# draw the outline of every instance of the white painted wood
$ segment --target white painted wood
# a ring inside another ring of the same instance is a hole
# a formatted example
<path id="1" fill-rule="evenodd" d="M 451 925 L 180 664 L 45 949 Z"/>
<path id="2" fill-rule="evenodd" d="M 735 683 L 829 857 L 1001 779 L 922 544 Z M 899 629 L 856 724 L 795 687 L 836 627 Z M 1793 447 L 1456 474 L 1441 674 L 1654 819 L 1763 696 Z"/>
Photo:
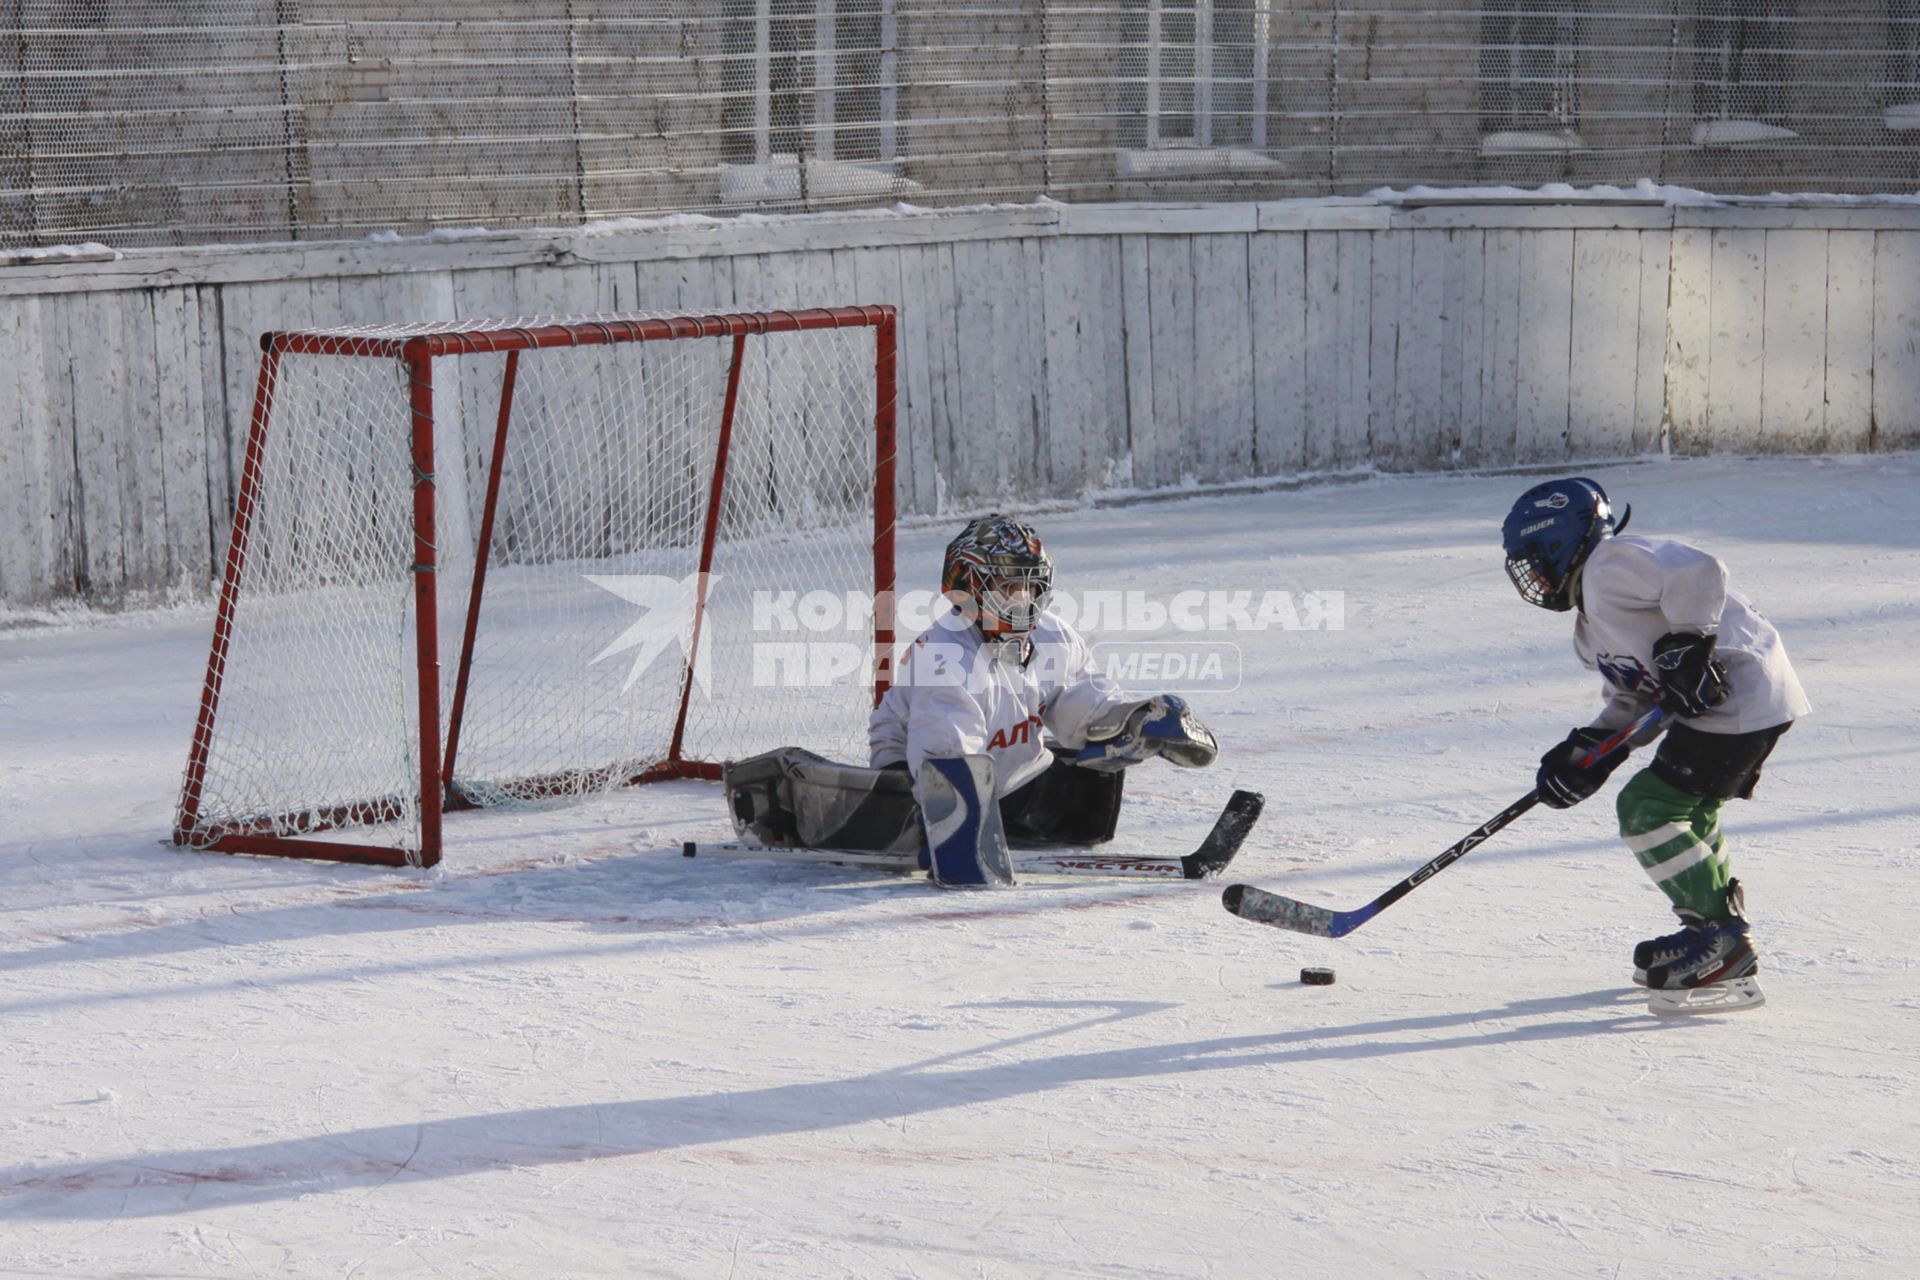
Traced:
<path id="1" fill-rule="evenodd" d="M 976 496 L 957 487 L 964 453 L 985 446 L 971 432 L 968 420 L 967 378 L 961 362 L 960 331 L 962 322 L 960 300 L 956 290 L 955 245 L 938 245 L 922 250 L 927 258 L 929 297 L 939 300 L 939 310 L 929 329 L 929 366 L 934 379 L 933 408 L 933 443 L 938 472 L 943 479 L 940 511 L 954 513 L 972 512 Z"/>
<path id="2" fill-rule="evenodd" d="M 1009 298 L 1017 307 L 1009 326 L 1013 362 L 1011 390 L 1014 394 L 1016 416 L 1023 415 L 1024 437 L 1032 449 L 1027 475 L 1018 492 L 1031 500 L 1078 488 L 1081 469 L 1071 447 L 1060 460 L 1061 474 L 1055 475 L 1056 448 L 1045 386 L 1046 345 L 1043 258 L 1040 240 L 1025 239 L 1014 242 L 1018 249 L 1016 282 L 1024 292 L 1009 289 Z"/>
<path id="3" fill-rule="evenodd" d="M 956 461 L 961 470 L 978 469 L 978 491 L 995 497 L 1037 494 L 1038 425 L 1034 399 L 1040 385 L 1039 366 L 1043 351 L 1036 346 L 1037 337 L 1028 286 L 1029 260 L 1020 241 L 989 241 L 957 246 L 956 265 L 965 274 L 960 297 L 967 312 L 962 321 L 962 361 L 971 342 L 979 353 L 979 394 L 968 398 L 983 405 L 988 443 L 983 451 L 963 453 Z"/>
<path id="4" fill-rule="evenodd" d="M 54 506 L 51 481 L 50 426 L 44 403 L 43 353 L 40 348 L 41 302 L 35 297 L 0 299 L 0 349 L 10 357 L 0 364 L 0 473 L 12 477 L 13 500 L 0 504 L 0 603 L 41 601 L 52 594 L 51 561 L 54 526 L 60 514 Z"/>
<path id="5" fill-rule="evenodd" d="M 935 446 L 934 421 L 942 406 L 936 405 L 936 388 L 945 391 L 945 366 L 937 359 L 932 342 L 933 326 L 948 315 L 948 302 L 935 292 L 930 266 L 935 249 L 918 246 L 899 249 L 902 301 L 898 324 L 898 378 L 905 397 L 906 412 L 897 416 L 896 429 L 901 437 L 898 481 L 903 513 L 932 514 L 940 513 L 940 459 Z"/>
<path id="6" fill-rule="evenodd" d="M 1635 380 L 1635 400 L 1632 451 L 1636 453 L 1662 452 L 1666 443 L 1666 365 L 1668 345 L 1671 233 L 1648 231 L 1639 234 L 1639 306 Z"/>
<path id="7" fill-rule="evenodd" d="M 905 255 L 894 249 L 858 249 L 835 252 L 835 305 L 890 305 L 896 307 L 895 500 L 896 510 L 912 510 L 912 475 L 922 468 L 915 456 L 914 417 L 917 405 L 909 391 L 913 372 L 909 366 L 910 355 L 902 331 L 905 313 L 901 273 Z"/>
<path id="8" fill-rule="evenodd" d="M 225 344 L 220 291 L 212 286 L 192 286 L 188 291 L 197 300 L 200 404 L 200 419 L 205 436 L 206 474 L 205 478 L 209 532 L 209 563 L 211 585 L 217 588 L 230 533 L 234 494 L 229 484 L 232 440 L 228 429 L 227 370 L 230 361 L 243 361 L 249 353 L 243 351 L 229 352 Z M 195 371 L 188 369 L 185 376 L 192 377 Z"/>
<path id="9" fill-rule="evenodd" d="M 1021 448 L 1009 402 L 1009 389 L 998 385 L 1005 371 L 1004 336 L 998 329 L 1008 308 L 1004 295 L 1012 280 L 1012 265 L 993 252 L 996 244 L 969 243 L 952 246 L 952 287 L 955 293 L 958 367 L 970 372 L 960 385 L 961 422 L 957 425 L 959 435 L 943 463 L 954 489 L 970 508 L 982 502 L 998 505 L 1012 490 L 1015 476 L 1020 473 Z"/>
<path id="10" fill-rule="evenodd" d="M 78 298 L 56 294 L 40 299 L 40 323 L 35 336 L 41 361 L 37 380 L 40 406 L 47 424 L 46 438 L 49 457 L 50 507 L 56 533 L 48 563 L 49 573 L 61 594 L 110 601 L 118 584 L 102 584 L 97 591 L 87 575 L 85 547 L 86 526 L 80 443 L 75 431 L 73 333 L 70 314 Z M 90 344 L 95 340 L 89 333 L 84 340 Z"/>
<path id="11" fill-rule="evenodd" d="M 1346 301 L 1340 291 L 1340 247 L 1338 232 L 1309 232 L 1304 235 L 1304 298 L 1302 464 L 1308 470 L 1322 470 L 1334 466 L 1339 453 L 1337 442 L 1347 392 L 1343 356 L 1347 334 L 1342 320 Z"/>
<path id="12" fill-rule="evenodd" d="M 1369 233 L 1341 232 L 1337 234 L 1340 259 L 1338 288 L 1339 316 L 1342 338 L 1335 352 L 1345 374 L 1333 463 L 1343 469 L 1366 465 L 1372 412 L 1370 397 L 1371 313 L 1370 278 L 1374 237 Z"/>
<path id="13" fill-rule="evenodd" d="M 1396 405 L 1394 428 L 1398 465 L 1425 470 L 1449 464 L 1452 452 L 1452 430 L 1448 423 L 1451 404 L 1457 403 L 1457 379 L 1450 382 L 1446 365 L 1447 287 L 1453 248 L 1447 231 L 1404 233 L 1407 246 L 1401 327 L 1395 367 Z"/>
<path id="14" fill-rule="evenodd" d="M 1357 231 L 1386 230 L 1390 224 L 1391 210 L 1370 199 L 1354 197 L 1336 197 L 1323 200 L 1286 200 L 1256 204 L 1256 229 L 1262 231 L 1296 232 L 1353 230 Z M 1062 233 L 1070 233 L 1064 224 Z"/>
<path id="15" fill-rule="evenodd" d="M 1194 473 L 1203 481 L 1214 482 L 1244 478 L 1253 474 L 1254 397 L 1251 391 L 1255 377 L 1248 235 L 1208 235 L 1193 240 L 1194 336 L 1195 370 L 1191 416 L 1185 426 Z"/>
<path id="16" fill-rule="evenodd" d="M 1162 235 L 1247 234 L 1257 229 L 1260 207 L 1249 203 L 1222 203 L 1218 204 L 1147 204 L 1063 206 L 1060 213 L 1059 232 L 1065 235 L 1157 234 Z"/>
<path id="17" fill-rule="evenodd" d="M 1085 264 L 1093 284 L 1087 298 L 1089 320 L 1084 334 L 1091 342 L 1087 384 L 1096 406 L 1093 429 L 1084 439 L 1088 484 L 1095 490 L 1114 489 L 1130 482 L 1129 389 L 1127 370 L 1125 307 L 1122 291 L 1122 242 L 1117 236 L 1096 240 L 1057 240 L 1047 244 L 1047 251 L 1073 244 L 1092 248 L 1091 259 Z"/>
<path id="18" fill-rule="evenodd" d="M 1910 204 L 1644 208 L 1614 206 L 1603 210 L 1575 205 L 1516 206 L 1482 203 L 1400 210 L 1362 196 L 1246 204 L 1075 206 L 1039 203 L 941 210 L 877 210 L 749 219 L 687 216 L 619 220 L 568 231 L 501 231 L 458 236 L 203 248 L 129 249 L 107 262 L 15 259 L 0 267 L 0 293 L 32 294 L 281 280 L 295 277 L 462 271 L 526 265 L 706 258 L 850 247 L 945 243 L 974 239 L 1250 231 L 1385 230 L 1391 225 L 1470 227 L 1584 226 L 1597 217 L 1609 225 L 1642 229 L 1738 227 L 1920 232 L 1920 208 Z"/>
<path id="19" fill-rule="evenodd" d="M 1708 447 L 1712 450 L 1752 449 L 1758 444 L 1762 416 L 1761 395 L 1764 373 L 1765 230 L 1717 230 L 1712 233 Z"/>
<path id="20" fill-rule="evenodd" d="M 1144 460 L 1153 446 L 1155 431 L 1154 405 L 1155 359 L 1150 318 L 1148 246 L 1150 238 L 1139 236 L 1122 237 L 1121 281 L 1128 396 L 1128 445 L 1123 465 L 1116 469 L 1116 478 L 1123 487 L 1137 487 L 1149 484 Z"/>
<path id="21" fill-rule="evenodd" d="M 632 264 L 624 290 L 615 285 L 611 309 L 617 311 L 624 310 L 658 314 L 677 313 L 685 310 L 682 300 L 686 276 L 685 267 L 691 260 L 659 260 Z"/>
<path id="22" fill-rule="evenodd" d="M 1569 382 L 1570 452 L 1580 456 L 1624 455 L 1633 452 L 1639 353 L 1641 232 L 1616 230 L 1579 230 L 1574 233 Z"/>
<path id="23" fill-rule="evenodd" d="M 75 517 L 81 534 L 75 561 L 95 597 L 116 605 L 143 584 L 138 565 L 129 565 L 126 558 L 131 480 L 126 474 L 130 459 L 122 442 L 121 379 L 99 376 L 102 369 L 123 369 L 128 357 L 123 309 L 112 305 L 112 294 L 85 294 L 64 297 L 52 326 L 59 345 L 49 345 L 48 355 L 55 366 L 64 366 L 77 467 Z M 138 512 L 131 513 L 137 527 Z"/>
<path id="24" fill-rule="evenodd" d="M 1673 209 L 1674 226 L 1716 229 L 1810 229 L 1814 230 L 1901 231 L 1920 230 L 1920 208 L 1912 204 L 1850 205 L 1828 203 L 1797 206 L 1777 204 L 1721 207 L 1683 206 Z"/>
<path id="25" fill-rule="evenodd" d="M 1501 230 L 1485 232 L 1485 267 L 1482 378 L 1483 393 L 1477 433 L 1471 435 L 1464 451 L 1466 463 L 1478 466 L 1503 465 L 1516 460 L 1520 437 L 1519 418 L 1522 231 Z"/>
<path id="26" fill-rule="evenodd" d="M 160 460 L 168 534 L 167 587 L 177 593 L 196 595 L 207 590 L 213 572 L 211 510 L 208 501 L 208 429 L 211 418 L 200 371 L 202 367 L 200 301 L 198 289 L 156 291 L 151 297 L 155 312 L 155 353 L 157 425 L 162 442 Z M 142 424 L 136 419 L 128 429 L 139 430 Z"/>
<path id="27" fill-rule="evenodd" d="M 1891 447 L 1920 438 L 1913 307 L 1920 210 L 1787 208 L 1588 211 L 1573 219 L 1540 208 L 1399 210 L 1363 201 L 1013 210 L 623 226 L 603 233 L 506 235 L 426 242 L 158 252 L 104 262 L 0 268 L 0 409 L 9 410 L 0 463 L 39 476 L 0 530 L 0 602 L 69 596 L 80 582 L 102 603 L 205 583 L 222 554 L 258 364 L 258 332 L 330 322 L 900 301 L 900 492 L 905 510 L 927 512 L 1308 468 L 1484 465 L 1660 450 L 1669 422 L 1675 451 Z M 490 438 L 500 362 L 485 376 L 455 378 L 438 425 L 473 467 Z M 103 351 L 117 375 L 104 386 L 76 380 L 73 350 Z"/>
<path id="28" fill-rule="evenodd" d="M 1712 346 L 1712 232 L 1699 229 L 1675 230 L 1671 246 L 1668 315 L 1668 349 L 1666 365 L 1666 409 L 1671 453 L 1694 454 L 1705 451 L 1710 440 L 1709 417 Z"/>
<path id="29" fill-rule="evenodd" d="M 1410 284 L 1412 232 L 1387 232 L 1372 236 L 1367 290 L 1369 331 L 1366 385 L 1368 413 L 1365 438 L 1365 460 L 1388 469 L 1403 469 L 1406 464 L 1407 443 L 1401 436 L 1399 389 L 1396 378 L 1404 303 Z"/>
<path id="30" fill-rule="evenodd" d="M 1827 290 L 1827 232 L 1818 230 L 1776 230 L 1767 232 L 1764 245 L 1763 350 L 1760 396 L 1761 415 L 1756 447 L 1796 452 L 1817 448 L 1825 433 Z"/>
<path id="31" fill-rule="evenodd" d="M 1428 465 L 1461 466 L 1468 413 L 1465 404 L 1470 387 L 1477 401 L 1479 372 L 1480 336 L 1467 302 L 1469 289 L 1477 301 L 1481 281 L 1483 232 L 1446 230 L 1424 238 L 1423 247 L 1437 259 L 1440 272 L 1438 310 L 1435 318 L 1438 328 L 1432 340 L 1438 367 L 1433 373 L 1438 390 L 1427 413 L 1425 431 L 1430 435 L 1434 461 Z"/>
<path id="32" fill-rule="evenodd" d="M 1874 303 L 1874 232 L 1832 231 L 1827 233 L 1825 392 L 1824 430 L 1818 448 L 1835 451 L 1861 451 L 1870 448 L 1873 420 Z"/>
<path id="33" fill-rule="evenodd" d="M 1876 236 L 1874 284 L 1873 391 L 1873 422 L 1872 447 L 1883 450 L 1910 449 L 1920 445 L 1920 244 L 1905 234 L 1882 233 Z"/>
<path id="34" fill-rule="evenodd" d="M 1486 380 L 1485 231 L 1464 229 L 1448 232 L 1454 247 L 1450 276 L 1452 304 L 1447 315 L 1447 332 L 1458 337 L 1459 395 L 1457 413 L 1452 423 L 1450 460 L 1453 465 L 1465 465 L 1471 442 L 1478 442 Z"/>
<path id="35" fill-rule="evenodd" d="M 1049 414 L 1045 436 L 1046 462 L 1055 492 L 1078 493 L 1099 486 L 1105 478 L 1097 468 L 1108 447 L 1106 419 L 1112 407 L 1104 386 L 1122 373 L 1119 365 L 1109 365 L 1108 334 L 1117 328 L 1118 315 L 1102 313 L 1106 274 L 1101 268 L 1102 241 L 1083 238 L 1050 242 L 1041 255 L 1042 273 L 1041 301 L 1045 351 L 1044 400 Z"/>
<path id="36" fill-rule="evenodd" d="M 115 433 L 115 445 L 122 455 L 127 515 L 124 552 L 130 589 L 143 593 L 157 593 L 172 585 L 170 542 L 166 502 L 167 449 L 157 365 L 158 343 L 153 295 L 142 293 L 132 307 L 116 307 L 121 335 L 124 377 L 106 380 L 113 389 L 107 426 Z"/>
<path id="37" fill-rule="evenodd" d="M 1153 345 L 1153 429 L 1144 449 L 1136 435 L 1135 483 L 1145 488 L 1176 484 L 1192 474 L 1194 454 L 1184 447 L 1193 421 L 1196 404 L 1194 245 L 1191 237 L 1155 236 L 1147 238 L 1149 313 Z"/>
<path id="38" fill-rule="evenodd" d="M 1569 435 L 1573 231 L 1526 231 L 1515 232 L 1520 237 L 1521 281 L 1517 358 L 1516 445 L 1519 456 L 1532 460 L 1555 460 L 1572 455 Z"/>
<path id="39" fill-rule="evenodd" d="M 1392 209 L 1389 224 L 1393 229 L 1493 229 L 1668 230 L 1673 224 L 1672 211 L 1662 206 L 1607 206 L 1576 203 L 1514 206 L 1475 201 L 1456 205 Z"/>
<path id="40" fill-rule="evenodd" d="M 1282 475 L 1306 466 L 1306 330 L 1307 326 L 1306 237 L 1297 235 L 1255 234 L 1249 238 L 1249 260 L 1253 425 L 1252 470 L 1257 475 Z"/>

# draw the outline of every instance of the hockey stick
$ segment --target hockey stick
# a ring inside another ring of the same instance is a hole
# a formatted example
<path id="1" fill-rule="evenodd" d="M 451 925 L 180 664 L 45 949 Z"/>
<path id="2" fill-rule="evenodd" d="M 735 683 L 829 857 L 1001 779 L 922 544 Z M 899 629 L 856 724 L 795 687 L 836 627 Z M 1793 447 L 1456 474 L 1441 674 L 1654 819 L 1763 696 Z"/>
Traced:
<path id="1" fill-rule="evenodd" d="M 1223 904 L 1230 913 L 1248 920 L 1306 934 L 1332 938 L 1345 937 L 1535 806 L 1540 800 L 1538 789 L 1532 790 L 1369 903 L 1351 911 L 1338 911 L 1316 906 L 1249 885 L 1233 884 L 1223 892 Z M 1597 745 L 1578 761 L 1583 769 L 1607 757 L 1635 735 L 1660 721 L 1664 713 L 1657 705 Z"/>
<path id="2" fill-rule="evenodd" d="M 1074 853 L 1014 852 L 1014 869 L 1039 874 L 1134 876 L 1196 880 L 1220 873 L 1231 863 L 1263 810 L 1264 798 L 1256 792 L 1235 791 L 1205 838 L 1192 854 L 1171 857 Z M 683 856 L 824 863 L 910 872 L 922 869 L 918 854 L 848 852 L 829 849 L 688 841 L 683 844 Z"/>

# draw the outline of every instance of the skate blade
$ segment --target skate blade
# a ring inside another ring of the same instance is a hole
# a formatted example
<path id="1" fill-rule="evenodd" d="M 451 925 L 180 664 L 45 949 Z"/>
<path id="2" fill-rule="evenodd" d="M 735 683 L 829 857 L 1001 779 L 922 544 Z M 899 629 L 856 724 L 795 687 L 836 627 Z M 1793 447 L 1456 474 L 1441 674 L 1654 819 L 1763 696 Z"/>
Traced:
<path id="1" fill-rule="evenodd" d="M 1765 1002 L 1765 996 L 1754 976 L 1688 989 L 1658 990 L 1648 992 L 1648 1010 L 1656 1015 L 1669 1016 L 1736 1011 L 1759 1006 Z"/>

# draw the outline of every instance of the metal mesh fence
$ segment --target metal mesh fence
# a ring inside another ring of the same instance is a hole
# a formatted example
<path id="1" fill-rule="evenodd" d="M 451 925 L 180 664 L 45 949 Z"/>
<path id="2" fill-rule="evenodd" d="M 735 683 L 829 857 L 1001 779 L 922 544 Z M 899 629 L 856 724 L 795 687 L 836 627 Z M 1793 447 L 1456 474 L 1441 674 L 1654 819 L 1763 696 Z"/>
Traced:
<path id="1" fill-rule="evenodd" d="M 545 226 L 667 211 L 736 212 L 1011 200 L 1224 199 L 1356 194 L 1379 186 L 1667 182 L 1727 193 L 1913 191 L 1920 177 L 1920 0 L 1372 0 L 468 0 L 453 17 L 396 19 L 391 5 L 364 0 L 13 0 L 0 65 L 0 245 L 102 241 L 118 246 L 353 237 L 384 229 Z"/>

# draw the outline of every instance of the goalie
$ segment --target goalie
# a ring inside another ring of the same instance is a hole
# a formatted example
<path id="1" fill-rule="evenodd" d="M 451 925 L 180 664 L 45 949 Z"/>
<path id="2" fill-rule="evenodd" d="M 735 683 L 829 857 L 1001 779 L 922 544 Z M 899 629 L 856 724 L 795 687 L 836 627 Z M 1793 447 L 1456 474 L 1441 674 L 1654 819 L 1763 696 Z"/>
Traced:
<path id="1" fill-rule="evenodd" d="M 1094 845 L 1110 839 L 1116 826 L 1125 768 L 1157 756 L 1186 767 L 1208 766 L 1218 752 L 1214 737 L 1176 694 L 1142 698 L 1126 694 L 1095 668 L 1088 645 L 1075 629 L 1049 610 L 1054 566 L 1035 531 L 1021 521 L 995 514 L 970 522 L 946 548 L 941 587 L 951 608 L 909 646 L 869 724 L 870 768 L 835 764 L 801 748 L 785 748 L 727 766 L 724 785 L 739 835 L 766 844 L 877 852 L 922 851 L 934 880 L 943 885 L 1011 884 L 1008 843 Z"/>

